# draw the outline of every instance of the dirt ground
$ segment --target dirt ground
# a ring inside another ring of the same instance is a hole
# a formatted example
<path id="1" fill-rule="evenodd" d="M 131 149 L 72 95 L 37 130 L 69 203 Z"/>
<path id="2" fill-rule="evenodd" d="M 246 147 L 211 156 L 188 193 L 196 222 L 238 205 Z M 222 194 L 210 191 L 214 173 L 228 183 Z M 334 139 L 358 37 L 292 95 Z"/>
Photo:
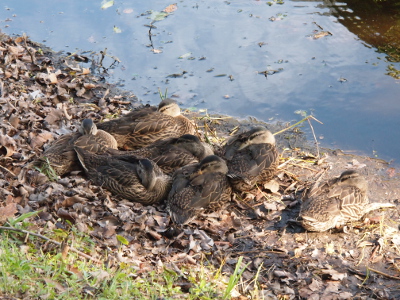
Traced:
<path id="1" fill-rule="evenodd" d="M 224 262 L 223 273 L 232 274 L 239 257 L 243 255 L 243 265 L 247 265 L 241 283 L 235 291 L 234 298 L 245 300 L 254 288 L 253 280 L 258 280 L 259 299 L 400 299 L 400 255 L 399 210 L 400 172 L 382 160 L 345 154 L 338 150 L 320 149 L 321 156 L 316 158 L 316 146 L 306 140 L 299 128 L 290 129 L 276 136 L 281 155 L 281 167 L 275 179 L 280 188 L 273 193 L 263 187 L 264 197 L 246 201 L 238 195 L 220 211 L 201 215 L 189 224 L 179 228 L 172 224 L 163 204 L 146 207 L 117 197 L 87 181 L 80 171 L 51 182 L 45 175 L 25 167 L 60 135 L 76 130 L 83 117 L 101 121 L 124 112 L 138 105 L 133 94 L 120 91 L 91 74 L 91 70 L 80 67 L 77 56 L 58 56 L 39 45 L 26 39 L 2 36 L 0 40 L 1 91 L 0 112 L 0 225 L 6 222 L 7 218 L 31 211 L 42 210 L 30 230 L 43 235 L 50 229 L 68 227 L 67 219 L 80 231 L 88 234 L 97 241 L 96 252 L 88 254 L 101 261 L 104 248 L 110 250 L 107 265 L 125 262 L 135 265 L 139 274 L 155 269 L 165 267 L 178 271 L 181 265 L 211 264 L 218 267 Z M 300 209 L 302 192 L 326 169 L 325 177 L 336 176 L 348 168 L 356 169 L 368 179 L 370 200 L 374 202 L 389 202 L 397 205 L 396 209 L 383 210 L 370 213 L 364 222 L 348 225 L 344 232 L 337 229 L 322 233 L 307 233 L 296 221 Z M 259 122 L 253 119 L 239 120 L 228 117 L 187 112 L 188 116 L 198 125 L 199 131 L 217 146 L 235 128 L 243 130 Z M 123 255 L 113 250 L 121 246 L 116 235 L 124 236 L 130 243 L 123 247 Z M 288 123 L 264 124 L 274 133 L 286 127 Z M 175 283 L 186 289 L 191 287 L 182 274 L 182 282 Z M 54 249 L 54 244 L 39 245 L 45 250 Z M 92 57 L 94 67 L 97 57 Z"/>

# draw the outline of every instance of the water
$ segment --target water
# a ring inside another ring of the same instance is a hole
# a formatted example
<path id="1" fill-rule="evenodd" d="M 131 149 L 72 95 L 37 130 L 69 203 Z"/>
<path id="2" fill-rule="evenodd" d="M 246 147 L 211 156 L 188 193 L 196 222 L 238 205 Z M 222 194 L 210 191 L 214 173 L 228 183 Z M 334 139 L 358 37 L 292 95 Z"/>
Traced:
<path id="1" fill-rule="evenodd" d="M 400 160 L 400 80 L 394 78 L 397 73 L 389 68 L 400 69 L 395 50 L 400 41 L 400 6 L 389 5 L 397 1 L 381 2 L 348 0 L 347 3 L 332 1 L 286 1 L 282 4 L 272 2 L 269 6 L 266 1 L 179 1 L 175 12 L 164 19 L 154 23 L 149 40 L 150 11 L 162 11 L 169 3 L 162 1 L 116 1 L 114 6 L 102 11 L 100 1 L 48 1 L 3 0 L 0 12 L 0 27 L 7 34 L 28 34 L 34 41 L 43 42 L 57 51 L 72 52 L 93 51 L 97 53 L 107 48 L 106 67 L 113 63 L 112 55 L 122 61 L 109 70 L 109 81 L 116 82 L 135 93 L 143 102 L 159 103 L 158 88 L 177 97 L 183 106 L 241 117 L 253 116 L 262 120 L 299 121 L 302 117 L 294 112 L 302 110 L 312 113 L 325 124 L 313 124 L 321 146 L 392 160 L 397 164 Z M 312 35 L 325 30 L 331 34 L 317 39 Z M 174 78 L 167 75 L 183 73 L 183 77 Z M 269 71 L 267 77 L 258 72 Z M 123 32 L 116 34 L 114 26 Z M 388 58 L 389 50 L 393 55 Z"/>

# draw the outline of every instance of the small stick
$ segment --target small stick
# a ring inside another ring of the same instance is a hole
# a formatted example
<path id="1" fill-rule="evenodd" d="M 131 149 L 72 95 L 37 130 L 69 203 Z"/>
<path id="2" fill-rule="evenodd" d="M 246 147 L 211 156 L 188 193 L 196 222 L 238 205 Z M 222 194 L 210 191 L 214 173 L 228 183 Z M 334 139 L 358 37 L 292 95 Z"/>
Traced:
<path id="1" fill-rule="evenodd" d="M 24 46 L 24 48 L 28 53 L 31 58 L 31 62 L 34 64 L 36 64 L 36 60 L 33 54 L 29 51 L 27 43 L 27 37 L 25 33 L 23 36 L 24 44 L 23 48 Z"/>
<path id="2" fill-rule="evenodd" d="M 310 119 L 307 119 L 308 122 L 312 131 L 312 132 L 315 142 L 317 150 L 317 158 L 320 158 L 320 154 L 319 149 L 318 142 L 315 135 L 314 129 L 311 123 Z"/>
<path id="3" fill-rule="evenodd" d="M 11 171 L 4 167 L 0 165 L 0 168 L 5 171 L 9 173 L 13 176 L 16 177 L 16 175 Z"/>
<path id="4" fill-rule="evenodd" d="M 8 227 L 0 226 L 0 230 L 6 230 L 19 232 L 24 233 L 28 235 L 32 235 L 40 238 L 50 242 L 58 246 L 61 246 L 61 243 L 42 235 L 25 230 L 20 229 L 12 227 Z M 91 260 L 96 263 L 101 264 L 102 262 L 78 250 L 72 247 L 70 247 L 70 250 L 77 253 L 77 254 L 90 260 Z"/>
<path id="5" fill-rule="evenodd" d="M 273 134 L 273 135 L 277 135 L 286 131 L 294 127 L 311 118 L 313 119 L 321 124 L 323 124 L 322 122 L 318 120 L 314 117 L 311 115 L 308 116 L 296 123 L 284 129 Z"/>
<path id="6" fill-rule="evenodd" d="M 367 267 L 367 270 L 374 272 L 378 274 L 386 277 L 389 278 L 397 280 L 400 280 L 400 277 L 390 275 L 374 269 L 369 267 Z"/>

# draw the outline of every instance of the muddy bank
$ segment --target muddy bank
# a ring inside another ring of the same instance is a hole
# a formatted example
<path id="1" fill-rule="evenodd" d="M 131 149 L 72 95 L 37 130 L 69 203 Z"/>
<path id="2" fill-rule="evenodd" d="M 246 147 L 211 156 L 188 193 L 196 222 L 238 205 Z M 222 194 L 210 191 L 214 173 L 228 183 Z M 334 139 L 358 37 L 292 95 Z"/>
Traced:
<path id="1" fill-rule="evenodd" d="M 184 266 L 194 267 L 205 262 L 218 267 L 223 264 L 222 271 L 231 274 L 239 257 L 243 255 L 243 264 L 248 265 L 243 275 L 243 283 L 238 286 L 234 294 L 239 300 L 251 296 L 255 289 L 246 283 L 256 279 L 259 287 L 257 297 L 267 299 L 399 299 L 400 259 L 399 209 L 400 173 L 386 162 L 370 158 L 345 154 L 338 150 L 320 149 L 320 157 L 316 157 L 316 146 L 307 141 L 299 128 L 290 129 L 277 136 L 281 166 L 276 178 L 280 188 L 272 194 L 266 187 L 260 199 L 244 200 L 238 195 L 220 211 L 201 216 L 182 228 L 178 228 L 172 224 L 163 204 L 146 206 L 121 199 L 87 181 L 81 171 L 52 181 L 37 170 L 25 168 L 29 162 L 38 157 L 51 142 L 64 134 L 75 130 L 83 118 L 91 118 L 99 122 L 119 115 L 140 104 L 132 93 L 119 91 L 79 65 L 76 56 L 59 56 L 27 39 L 2 36 L 0 44 L 1 87 L 0 108 L 1 128 L 0 141 L 1 148 L 0 169 L 0 225 L 19 214 L 41 210 L 37 217 L 32 218 L 29 230 L 45 235 L 51 234 L 53 229 L 66 230 L 72 225 L 96 240 L 95 248 L 85 251 L 93 258 L 104 260 L 104 249 L 122 249 L 119 253 L 111 252 L 107 259 L 108 267 L 117 266 L 122 262 L 133 265 L 141 277 L 151 270 Z M 397 209 L 372 212 L 365 223 L 351 224 L 346 233 L 333 230 L 325 233 L 307 233 L 296 221 L 300 207 L 301 193 L 315 180 L 322 170 L 327 170 L 326 177 L 339 175 L 342 171 L 349 168 L 356 169 L 367 178 L 370 185 L 369 194 L 372 201 L 396 203 Z M 241 130 L 261 122 L 251 119 L 243 120 L 201 113 L 185 112 L 198 126 L 200 134 L 218 148 L 226 136 L 234 130 Z M 53 245 L 36 242 L 35 247 L 43 251 L 60 251 Z M 265 125 L 274 133 L 291 124 L 278 123 Z M 129 244 L 121 246 L 116 235 L 122 235 Z M 182 274 L 182 284 L 189 284 Z"/>

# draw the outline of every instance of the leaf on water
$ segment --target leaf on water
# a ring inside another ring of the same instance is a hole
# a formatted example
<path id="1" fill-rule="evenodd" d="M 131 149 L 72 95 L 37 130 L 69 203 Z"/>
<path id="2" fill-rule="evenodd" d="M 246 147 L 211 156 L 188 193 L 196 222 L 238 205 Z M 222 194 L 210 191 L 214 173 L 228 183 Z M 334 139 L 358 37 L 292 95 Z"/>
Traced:
<path id="1" fill-rule="evenodd" d="M 167 13 L 169 13 L 173 12 L 177 10 L 177 3 L 173 4 L 172 4 L 166 7 L 163 11 Z"/>
<path id="2" fill-rule="evenodd" d="M 115 26 L 114 25 L 113 30 L 115 33 L 121 33 L 122 31 L 119 27 Z"/>
<path id="3" fill-rule="evenodd" d="M 160 21 L 164 19 L 168 16 L 168 13 L 164 11 L 153 11 L 150 16 L 150 19 L 154 21 Z"/>
<path id="4" fill-rule="evenodd" d="M 133 13 L 134 10 L 131 8 L 127 8 L 123 10 L 123 13 L 128 14 Z"/>
<path id="5" fill-rule="evenodd" d="M 116 235 L 117 240 L 121 243 L 125 245 L 128 245 L 129 244 L 128 240 L 124 237 L 120 235 Z"/>
<path id="6" fill-rule="evenodd" d="M 105 10 L 106 9 L 114 5 L 114 0 L 103 0 L 101 3 L 101 9 Z"/>
<path id="7" fill-rule="evenodd" d="M 190 56 L 190 55 L 193 53 L 190 52 L 186 53 L 178 57 L 180 59 L 186 58 Z"/>
<path id="8" fill-rule="evenodd" d="M 155 48 L 151 49 L 152 52 L 156 54 L 162 53 L 163 51 L 159 49 L 153 49 Z"/>

